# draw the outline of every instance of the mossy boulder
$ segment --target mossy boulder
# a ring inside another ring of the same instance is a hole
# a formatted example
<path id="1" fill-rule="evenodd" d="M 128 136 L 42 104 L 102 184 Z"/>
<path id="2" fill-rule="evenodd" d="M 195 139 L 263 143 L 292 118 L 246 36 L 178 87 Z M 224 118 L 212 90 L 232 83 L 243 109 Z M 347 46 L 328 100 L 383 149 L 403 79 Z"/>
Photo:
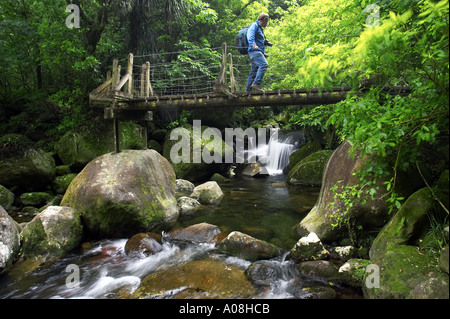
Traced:
<path id="1" fill-rule="evenodd" d="M 193 182 L 199 182 L 207 180 L 215 173 L 220 171 L 223 162 L 226 155 L 233 153 L 233 149 L 223 141 L 222 137 L 218 135 L 216 137 L 208 136 L 205 132 L 206 127 L 201 127 L 201 132 L 199 138 L 194 139 L 193 126 L 189 124 L 184 124 L 183 126 L 175 129 L 167 133 L 163 148 L 163 154 L 165 158 L 169 160 L 175 171 L 177 178 L 182 179 L 186 179 Z M 212 156 L 217 154 L 217 161 L 214 159 L 211 163 L 207 163 L 204 159 L 203 154 Z M 176 160 L 170 155 L 173 150 L 172 155 L 186 156 L 185 160 Z M 196 160 L 193 153 L 200 155 L 200 159 Z M 181 148 L 180 145 L 186 145 L 185 149 Z M 171 134 L 173 139 L 171 141 Z"/>
<path id="2" fill-rule="evenodd" d="M 73 209 L 69 207 L 51 206 L 37 215 L 33 220 L 26 225 L 21 234 L 22 242 L 22 258 L 31 258 L 39 256 L 43 256 L 46 258 L 51 258 L 58 257 L 71 250 L 78 247 L 81 242 L 83 235 L 83 229 L 79 214 Z"/>
<path id="3" fill-rule="evenodd" d="M 221 202 L 222 197 L 223 199 L 224 194 L 217 182 L 213 181 L 208 182 L 204 183 L 195 187 L 190 197 L 198 200 L 201 204 L 206 205 L 215 205 Z"/>
<path id="4" fill-rule="evenodd" d="M 71 207 L 80 213 L 89 236 L 100 238 L 105 237 L 116 237 L 129 236 L 143 231 L 147 231 L 157 224 L 163 222 L 174 222 L 178 217 L 177 202 L 175 196 L 175 174 L 169 162 L 154 150 L 128 150 L 118 153 L 109 153 L 99 157 L 89 163 L 85 167 L 70 184 L 62 200 L 61 205 Z"/>
<path id="5" fill-rule="evenodd" d="M 410 196 L 407 200 L 384 227 L 377 236 L 372 244 L 369 253 L 370 259 L 374 261 L 384 258 L 387 247 L 392 244 L 407 244 L 412 242 L 419 237 L 428 226 L 428 214 L 436 209 L 436 203 L 431 192 L 428 188 L 422 188 Z"/>
<path id="6" fill-rule="evenodd" d="M 24 193 L 20 195 L 20 199 L 23 205 L 26 206 L 41 207 L 47 204 L 54 197 L 50 194 L 45 192 L 27 192 L 29 193 Z"/>
<path id="7" fill-rule="evenodd" d="M 249 298 L 255 296 L 257 292 L 245 275 L 243 270 L 235 266 L 227 264 L 219 260 L 198 260 L 179 265 L 175 265 L 169 268 L 159 270 L 143 279 L 140 286 L 131 296 L 132 299 L 136 299 L 157 297 L 165 292 L 181 288 L 185 289 L 173 297 L 177 298 L 196 298 L 194 297 L 220 299 L 224 298 L 228 299 L 233 298 Z"/>
<path id="8" fill-rule="evenodd" d="M 316 152 L 321 150 L 321 144 L 315 141 L 313 141 L 304 144 L 297 150 L 290 154 L 289 159 L 289 170 L 292 170 L 298 162 L 302 160 L 312 154 Z"/>
<path id="9" fill-rule="evenodd" d="M 290 258 L 297 262 L 314 260 L 321 259 L 327 259 L 329 256 L 329 252 L 325 248 L 320 240 L 315 233 L 312 232 L 307 236 L 300 238 L 298 242 L 293 247 L 290 252 L 289 258 Z"/>
<path id="10" fill-rule="evenodd" d="M 333 263 L 329 261 L 323 260 L 311 260 L 309 261 L 305 261 L 300 263 L 298 267 L 302 275 L 311 278 L 315 280 L 320 281 L 327 283 L 330 282 L 339 282 L 339 267 Z"/>
<path id="11" fill-rule="evenodd" d="M 387 248 L 383 257 L 374 263 L 379 267 L 379 287 L 368 287 L 366 284 L 362 286 L 365 299 L 449 299 L 449 276 L 440 270 L 435 258 L 430 255 L 420 252 L 417 246 L 391 244 Z M 364 283 L 368 277 L 374 274 L 365 273 Z"/>
<path id="12" fill-rule="evenodd" d="M 12 219 L 4 209 L 0 205 L 0 273 L 7 269 L 12 265 L 16 258 L 19 252 L 20 246 L 20 232 L 19 227 L 16 222 Z"/>
<path id="13" fill-rule="evenodd" d="M 328 150 L 322 150 L 314 153 L 299 161 L 289 172 L 287 181 L 291 184 L 297 185 L 310 186 L 320 186 L 322 183 L 323 173 L 326 166 L 333 152 Z"/>
<path id="14" fill-rule="evenodd" d="M 4 186 L 0 185 L 0 206 L 1 206 L 7 211 L 11 208 L 13 203 L 14 203 L 15 196 L 13 192 L 12 192 Z"/>
<path id="15" fill-rule="evenodd" d="M 371 260 L 353 258 L 355 259 L 350 259 L 340 267 L 338 272 L 339 282 L 346 284 L 353 287 L 362 287 L 364 283 L 364 279 L 366 268 L 369 265 L 373 263 Z"/>
<path id="16" fill-rule="evenodd" d="M 110 152 L 114 151 L 114 140 L 112 123 L 102 123 L 102 125 L 93 129 L 76 133 L 74 132 L 69 132 L 60 139 L 55 145 L 55 151 L 63 163 L 77 169 L 81 169 L 88 163 L 97 157 Z M 121 122 L 119 126 L 119 138 L 121 150 L 130 149 L 143 149 L 145 145 L 144 129 L 135 123 L 127 122 Z"/>
<path id="17" fill-rule="evenodd" d="M 53 179 L 55 175 L 55 161 L 52 156 L 40 149 L 34 148 L 26 138 L 20 135 L 14 134 L 10 134 L 0 138 L 0 184 L 6 187 L 15 186 L 26 188 L 38 188 L 47 186 Z"/>

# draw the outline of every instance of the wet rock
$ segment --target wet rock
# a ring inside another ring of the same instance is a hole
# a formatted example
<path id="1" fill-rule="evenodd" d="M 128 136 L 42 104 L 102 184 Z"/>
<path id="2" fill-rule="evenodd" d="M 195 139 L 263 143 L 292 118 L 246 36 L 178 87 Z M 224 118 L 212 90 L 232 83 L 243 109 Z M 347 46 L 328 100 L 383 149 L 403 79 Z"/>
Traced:
<path id="1" fill-rule="evenodd" d="M 336 291 L 333 288 L 325 286 L 314 286 L 310 287 L 306 287 L 302 288 L 300 298 L 303 299 L 335 299 L 336 295 Z"/>
<path id="2" fill-rule="evenodd" d="M 243 169 L 242 174 L 243 176 L 256 177 L 268 176 L 270 174 L 269 173 L 266 167 L 265 167 L 260 163 L 256 162 L 258 163 L 253 163 L 247 164 L 245 168 Z"/>
<path id="3" fill-rule="evenodd" d="M 83 229 L 79 214 L 69 207 L 50 206 L 42 212 L 37 215 L 33 220 L 26 225 L 21 234 L 22 240 L 22 256 L 25 258 L 30 258 L 42 255 L 49 258 L 58 257 L 67 252 L 79 246 L 83 235 Z"/>
<path id="4" fill-rule="evenodd" d="M 275 266 L 272 262 L 268 261 L 258 261 L 253 263 L 245 270 L 245 274 L 251 281 L 255 286 L 262 290 L 267 287 L 270 287 L 272 283 L 276 280 L 281 277 L 282 273 L 280 268 Z"/>
<path id="5" fill-rule="evenodd" d="M 184 196 L 179 198 L 178 197 L 177 204 L 180 214 L 180 216 L 184 215 L 188 215 L 191 214 L 196 211 L 197 208 L 201 206 L 200 202 L 193 198 L 192 198 Z"/>
<path id="6" fill-rule="evenodd" d="M 339 282 L 338 275 L 339 267 L 332 263 L 328 261 L 322 260 L 315 260 L 311 261 L 307 261 L 299 263 L 299 270 L 304 276 L 312 278 L 319 281 L 328 282 Z"/>
<path id="7" fill-rule="evenodd" d="M 8 214 L 3 208 L 4 207 L 0 206 L 0 273 L 11 266 L 15 260 L 19 252 L 20 246 L 20 230 L 17 224 Z"/>
<path id="8" fill-rule="evenodd" d="M 175 194 L 177 198 L 185 196 L 187 196 L 187 197 L 191 195 L 195 187 L 195 185 L 189 181 L 188 180 L 180 179 L 176 179 L 175 184 Z"/>
<path id="9" fill-rule="evenodd" d="M 178 218 L 179 214 L 174 192 L 175 188 L 175 174 L 168 161 L 154 150 L 127 150 L 119 153 L 110 153 L 97 158 L 89 163 L 77 176 L 71 183 L 64 196 L 61 205 L 71 207 L 81 214 L 84 223 L 89 236 L 99 238 L 127 237 L 143 231 L 148 231 L 159 222 L 173 222 Z"/>
<path id="10" fill-rule="evenodd" d="M 139 233 L 130 238 L 126 243 L 124 249 L 126 254 L 132 256 L 148 256 L 160 252 L 163 248 L 160 242 L 161 240 L 161 236 L 154 233 Z"/>
<path id="11" fill-rule="evenodd" d="M 256 295 L 256 290 L 245 276 L 243 270 L 237 267 L 230 265 L 218 260 L 199 260 L 197 261 L 192 261 L 182 265 L 176 265 L 166 269 L 160 270 L 150 275 L 143 279 L 140 286 L 131 296 L 132 299 L 153 298 L 163 295 L 170 298 L 170 295 L 164 293 L 168 291 L 179 289 L 181 287 L 188 287 L 190 289 L 179 295 L 178 298 L 198 298 L 200 293 L 200 298 L 249 298 Z"/>
<path id="12" fill-rule="evenodd" d="M 365 270 L 368 265 L 373 263 L 372 261 L 363 259 L 350 259 L 344 264 L 340 267 L 338 273 L 340 282 L 341 282 L 353 287 L 362 287 L 364 280 Z"/>
<path id="13" fill-rule="evenodd" d="M 268 259 L 280 256 L 282 252 L 281 249 L 272 244 L 255 238 L 243 233 L 236 231 L 232 231 L 226 238 L 222 240 L 218 246 L 218 249 L 223 252 L 228 253 L 235 256 L 246 260 L 253 261 L 264 259 Z"/>
<path id="14" fill-rule="evenodd" d="M 181 241 L 195 243 L 213 243 L 217 242 L 220 237 L 221 231 L 217 226 L 206 223 L 201 223 L 192 225 L 185 228 L 181 228 L 170 231 L 165 236 L 166 239 L 171 240 Z"/>
<path id="15" fill-rule="evenodd" d="M 208 205 L 214 205 L 220 203 L 220 202 L 224 195 L 220 187 L 217 183 L 218 182 L 210 181 L 195 187 L 190 197 L 198 200 L 201 204 Z"/>
<path id="16" fill-rule="evenodd" d="M 318 237 L 315 233 L 311 232 L 308 236 L 300 238 L 300 239 L 293 247 L 290 252 L 290 258 L 297 262 L 313 260 L 321 259 L 325 259 L 329 257 L 329 252 L 327 251 Z"/>

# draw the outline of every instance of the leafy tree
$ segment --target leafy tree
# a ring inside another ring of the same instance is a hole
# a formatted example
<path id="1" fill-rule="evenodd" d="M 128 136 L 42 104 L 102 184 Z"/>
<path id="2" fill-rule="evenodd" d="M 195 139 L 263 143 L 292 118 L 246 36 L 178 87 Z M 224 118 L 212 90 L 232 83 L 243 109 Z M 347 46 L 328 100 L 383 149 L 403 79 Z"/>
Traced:
<path id="1" fill-rule="evenodd" d="M 293 52 L 299 72 L 287 79 L 292 85 L 309 87 L 318 86 L 324 88 L 338 84 L 351 83 L 356 89 L 368 79 L 372 81 L 372 87 L 367 94 L 357 97 L 349 97 L 344 101 L 332 106 L 321 106 L 298 112 L 292 119 L 294 123 L 305 125 L 314 125 L 324 129 L 334 128 L 342 140 L 350 140 L 354 149 L 377 158 L 374 165 L 368 167 L 361 174 L 367 179 L 370 174 L 376 179 L 391 173 L 393 177 L 387 184 L 388 190 L 392 192 L 396 181 L 397 171 L 415 167 L 415 163 L 421 154 L 421 146 L 435 143 L 439 135 L 448 133 L 448 66 L 448 0 L 441 1 L 419 0 L 406 9 L 404 1 L 390 2 L 388 6 L 381 8 L 396 9 L 400 12 L 388 11 L 382 16 L 379 27 L 371 28 L 362 25 L 360 18 L 346 17 L 346 21 L 335 21 L 345 33 L 352 32 L 351 24 L 365 27 L 360 34 L 345 41 L 329 42 L 312 47 L 308 36 L 298 55 Z M 299 19 L 297 29 L 294 25 L 284 32 L 295 39 L 297 32 L 302 35 L 305 28 L 315 28 L 314 35 L 335 36 L 334 31 L 306 19 L 304 24 Z M 309 12 L 308 18 L 319 16 L 323 24 L 328 25 L 327 15 L 322 16 L 315 13 L 325 1 L 313 1 L 295 12 Z M 407 96 L 393 96 L 384 93 L 379 89 L 397 85 L 409 85 L 413 93 Z M 339 1 L 340 12 L 334 14 L 341 17 L 346 12 L 362 10 L 348 1 Z M 396 203 L 395 194 L 392 194 L 391 201 Z M 302 51 L 306 44 L 312 49 Z"/>

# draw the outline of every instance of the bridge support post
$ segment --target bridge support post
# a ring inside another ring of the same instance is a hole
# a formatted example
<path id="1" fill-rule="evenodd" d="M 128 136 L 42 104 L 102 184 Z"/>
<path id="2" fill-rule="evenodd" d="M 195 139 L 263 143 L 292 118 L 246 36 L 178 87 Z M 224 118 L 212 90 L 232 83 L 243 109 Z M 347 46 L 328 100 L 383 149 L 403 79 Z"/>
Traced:
<path id="1" fill-rule="evenodd" d="M 113 120 L 114 134 L 114 138 L 115 152 L 118 153 L 120 152 L 120 142 L 119 135 L 120 137 L 119 128 L 119 120 L 118 118 L 114 118 Z"/>

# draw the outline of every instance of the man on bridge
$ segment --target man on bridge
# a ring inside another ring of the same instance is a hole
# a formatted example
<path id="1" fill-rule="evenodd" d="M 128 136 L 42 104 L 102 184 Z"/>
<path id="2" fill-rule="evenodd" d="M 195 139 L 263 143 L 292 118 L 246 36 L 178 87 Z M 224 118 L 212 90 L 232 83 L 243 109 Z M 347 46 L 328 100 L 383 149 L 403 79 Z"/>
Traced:
<path id="1" fill-rule="evenodd" d="M 248 53 L 251 63 L 251 70 L 247 82 L 246 91 L 262 91 L 261 86 L 262 81 L 265 73 L 268 67 L 268 65 L 265 54 L 265 46 L 273 46 L 270 42 L 266 40 L 262 29 L 268 25 L 269 15 L 265 13 L 261 13 L 258 18 L 258 20 L 250 25 L 247 32 L 247 39 L 249 44 Z"/>

